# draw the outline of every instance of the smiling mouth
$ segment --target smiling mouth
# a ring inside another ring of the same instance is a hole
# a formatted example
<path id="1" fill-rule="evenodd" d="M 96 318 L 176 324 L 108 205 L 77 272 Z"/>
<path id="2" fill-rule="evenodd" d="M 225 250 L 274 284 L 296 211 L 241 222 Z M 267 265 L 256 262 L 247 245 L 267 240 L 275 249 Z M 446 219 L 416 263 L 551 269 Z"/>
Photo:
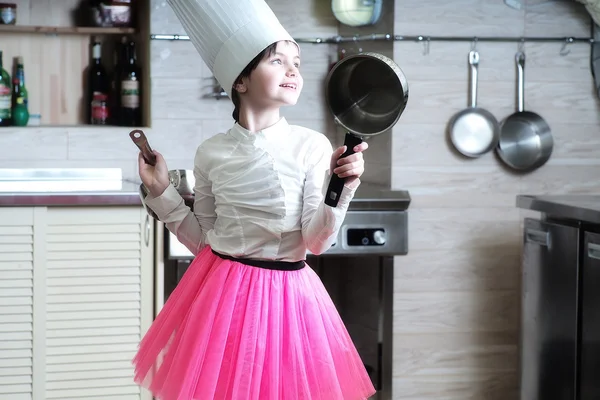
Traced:
<path id="1" fill-rule="evenodd" d="M 290 89 L 295 90 L 297 89 L 297 86 L 294 84 L 283 84 L 279 86 L 281 87 Z"/>

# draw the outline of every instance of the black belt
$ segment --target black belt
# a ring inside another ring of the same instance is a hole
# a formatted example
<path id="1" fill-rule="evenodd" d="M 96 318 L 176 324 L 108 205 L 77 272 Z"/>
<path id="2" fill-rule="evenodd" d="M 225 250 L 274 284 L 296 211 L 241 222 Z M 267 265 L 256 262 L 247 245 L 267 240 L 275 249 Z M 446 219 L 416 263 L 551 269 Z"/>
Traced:
<path id="1" fill-rule="evenodd" d="M 256 267 L 273 270 L 279 270 L 288 271 L 299 270 L 305 267 L 305 261 L 298 261 L 292 262 L 282 261 L 262 260 L 243 258 L 238 258 L 227 255 L 221 254 L 211 249 L 214 254 L 223 259 L 225 259 Z"/>

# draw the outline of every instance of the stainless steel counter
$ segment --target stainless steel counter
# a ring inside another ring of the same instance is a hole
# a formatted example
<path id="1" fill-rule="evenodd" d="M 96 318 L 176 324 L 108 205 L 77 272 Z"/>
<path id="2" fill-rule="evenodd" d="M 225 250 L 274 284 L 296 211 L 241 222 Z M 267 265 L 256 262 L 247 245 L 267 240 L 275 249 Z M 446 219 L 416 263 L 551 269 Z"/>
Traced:
<path id="1" fill-rule="evenodd" d="M 139 183 L 122 179 L 121 169 L 0 169 L 0 207 L 21 206 L 58 206 L 141 205 L 141 201 L 138 193 Z"/>
<path id="2" fill-rule="evenodd" d="M 600 224 L 600 194 L 598 195 L 544 195 L 540 196 L 530 195 L 521 195 L 517 196 L 517 207 L 541 212 L 550 217 L 569 219 Z"/>
<path id="3" fill-rule="evenodd" d="M 348 211 L 404 211 L 408 209 L 411 202 L 411 198 L 408 191 L 400 190 L 391 190 L 384 186 L 362 182 L 358 188 L 348 208 Z"/>

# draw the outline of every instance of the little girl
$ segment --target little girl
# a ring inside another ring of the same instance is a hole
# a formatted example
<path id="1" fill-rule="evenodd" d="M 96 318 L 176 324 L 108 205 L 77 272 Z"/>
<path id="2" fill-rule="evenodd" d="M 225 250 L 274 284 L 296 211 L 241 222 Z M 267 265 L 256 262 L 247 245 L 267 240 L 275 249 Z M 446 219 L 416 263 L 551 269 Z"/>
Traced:
<path id="1" fill-rule="evenodd" d="M 298 45 L 291 39 L 273 42 L 240 71 L 230 88 L 235 122 L 230 129 L 203 142 L 197 150 L 194 163 L 195 195 L 193 212 L 169 183 L 166 162 L 158 151 L 156 166 L 148 165 L 139 155 L 139 174 L 150 193 L 145 202 L 196 257 L 144 337 L 134 360 L 136 382 L 149 388 L 157 398 L 165 400 L 193 399 L 208 400 L 361 400 L 369 398 L 375 391 L 358 353 L 331 299 L 316 273 L 305 262 L 307 250 L 317 255 L 326 251 L 334 241 L 364 169 L 362 152 L 368 148 L 366 142 L 356 146 L 355 154 L 339 159 L 345 150 L 344 145 L 334 151 L 325 135 L 302 127 L 290 125 L 280 115 L 280 106 L 296 104 L 303 86 Z M 324 205 L 323 196 L 332 172 L 348 179 L 336 208 Z"/>

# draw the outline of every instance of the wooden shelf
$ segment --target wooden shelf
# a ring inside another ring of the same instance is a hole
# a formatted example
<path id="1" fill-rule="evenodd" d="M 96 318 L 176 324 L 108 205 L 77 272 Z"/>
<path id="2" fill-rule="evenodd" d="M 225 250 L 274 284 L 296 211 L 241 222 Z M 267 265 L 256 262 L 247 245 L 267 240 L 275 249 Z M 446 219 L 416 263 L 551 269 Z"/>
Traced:
<path id="1" fill-rule="evenodd" d="M 107 27 L 72 27 L 50 26 L 20 25 L 0 25 L 0 33 L 23 33 L 46 34 L 62 34 L 85 35 L 99 35 L 122 34 L 133 34 L 137 31 L 133 28 Z"/>
<path id="2" fill-rule="evenodd" d="M 115 54 L 123 36 L 127 36 L 136 42 L 137 61 L 142 71 L 142 125 L 148 127 L 151 121 L 150 52 L 150 18 L 151 0 L 136 0 L 135 26 L 130 28 L 111 27 L 83 26 L 90 16 L 85 7 L 81 8 L 81 0 L 42 1 L 38 0 L 18 0 L 17 25 L 0 25 L 0 41 L 4 68 L 12 75 L 16 57 L 22 57 L 25 68 L 25 79 L 29 95 L 29 114 L 40 114 L 41 126 L 14 127 L 0 128 L 0 134 L 7 129 L 24 131 L 53 128 L 73 130 L 129 132 L 132 128 L 125 127 L 88 125 L 84 124 L 88 108 L 86 95 L 87 73 L 90 64 L 92 37 L 102 42 L 102 61 L 110 76 L 114 71 Z"/>

